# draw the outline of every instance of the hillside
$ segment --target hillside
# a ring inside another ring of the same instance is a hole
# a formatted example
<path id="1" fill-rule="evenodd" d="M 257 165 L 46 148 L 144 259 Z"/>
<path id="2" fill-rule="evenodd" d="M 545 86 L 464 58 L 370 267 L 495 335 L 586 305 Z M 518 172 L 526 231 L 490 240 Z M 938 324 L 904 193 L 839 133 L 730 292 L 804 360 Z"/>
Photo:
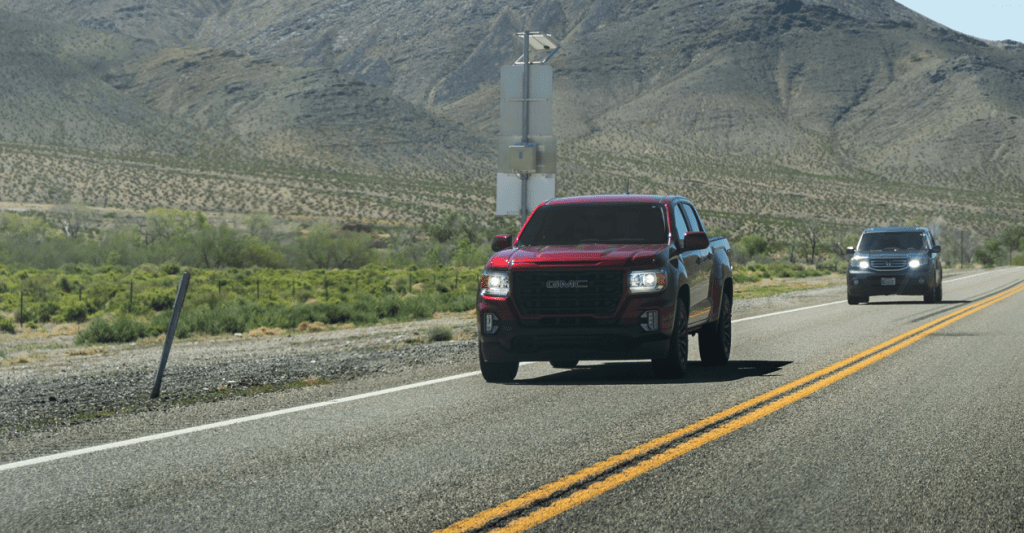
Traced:
<path id="1" fill-rule="evenodd" d="M 392 1 L 385 4 L 299 0 L 275 2 L 192 0 L 161 2 L 98 0 L 87 6 L 64 0 L 0 0 L 0 8 L 21 13 L 0 19 L 19 31 L 0 33 L 0 51 L 15 66 L 1 79 L 0 138 L 17 157 L 76 159 L 73 149 L 163 154 L 162 167 L 211 176 L 229 190 L 251 179 L 281 192 L 245 202 L 211 193 L 180 198 L 150 192 L 151 203 L 182 207 L 416 221 L 448 209 L 467 209 L 486 217 L 492 210 L 499 67 L 517 57 L 514 33 L 525 25 L 560 37 L 564 47 L 555 57 L 555 132 L 559 137 L 559 195 L 623 191 L 628 177 L 632 191 L 681 193 L 697 200 L 718 226 L 740 231 L 797 232 L 808 224 L 850 229 L 870 224 L 935 223 L 987 233 L 1024 219 L 1024 44 L 980 41 L 949 30 L 889 0 L 741 0 L 718 3 L 694 0 L 562 0 L 491 2 Z M 50 202 L 53 196 L 12 186 L 17 180 L 48 178 L 32 165 L 0 176 L 0 189 L 26 202 Z M 72 177 L 63 196 L 101 206 L 98 195 Z M 136 156 L 124 172 L 145 177 Z M 38 146 L 60 147 L 42 156 Z M 54 91 L 74 81 L 74 91 Z"/>

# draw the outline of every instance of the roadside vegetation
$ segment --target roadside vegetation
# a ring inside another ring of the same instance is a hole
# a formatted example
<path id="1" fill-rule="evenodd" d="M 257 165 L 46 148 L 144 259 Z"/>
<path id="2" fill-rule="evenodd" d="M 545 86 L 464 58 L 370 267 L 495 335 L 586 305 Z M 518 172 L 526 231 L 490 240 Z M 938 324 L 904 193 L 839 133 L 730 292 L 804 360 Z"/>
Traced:
<path id="1" fill-rule="evenodd" d="M 44 212 L 0 214 L 0 335 L 41 328 L 48 323 L 78 323 L 77 344 L 123 343 L 166 333 L 181 272 L 190 271 L 191 280 L 177 336 L 239 334 L 259 328 L 306 330 L 347 324 L 361 325 L 428 318 L 439 312 L 463 312 L 473 309 L 481 269 L 491 253 L 489 241 L 494 234 L 515 232 L 515 220 L 499 219 L 487 226 L 466 212 L 451 212 L 428 225 L 376 226 L 347 223 L 329 219 L 297 221 L 260 215 L 212 220 L 202 213 L 159 208 L 134 217 L 108 217 L 82 207 L 69 206 Z M 764 282 L 833 276 L 829 283 L 841 283 L 847 260 L 845 247 L 855 245 L 859 232 L 808 225 L 790 237 L 772 238 L 759 233 L 735 235 L 724 229 L 710 228 L 710 234 L 728 236 L 733 247 L 738 299 L 804 289 L 809 284 Z M 977 245 L 978 238 L 946 229 L 943 255 L 949 266 L 1024 264 L 1024 226 L 1014 226 Z M 436 340 L 450 339 L 451 332 L 437 331 L 429 335 Z"/>

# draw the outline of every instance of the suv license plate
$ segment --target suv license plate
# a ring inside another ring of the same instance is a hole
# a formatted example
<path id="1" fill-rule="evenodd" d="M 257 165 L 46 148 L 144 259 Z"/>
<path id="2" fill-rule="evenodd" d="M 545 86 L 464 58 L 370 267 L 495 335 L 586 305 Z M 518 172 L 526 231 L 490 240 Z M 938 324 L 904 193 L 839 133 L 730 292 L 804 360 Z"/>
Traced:
<path id="1" fill-rule="evenodd" d="M 884 286 L 893 286 L 897 283 L 895 283 L 895 278 L 881 278 L 881 285 Z"/>

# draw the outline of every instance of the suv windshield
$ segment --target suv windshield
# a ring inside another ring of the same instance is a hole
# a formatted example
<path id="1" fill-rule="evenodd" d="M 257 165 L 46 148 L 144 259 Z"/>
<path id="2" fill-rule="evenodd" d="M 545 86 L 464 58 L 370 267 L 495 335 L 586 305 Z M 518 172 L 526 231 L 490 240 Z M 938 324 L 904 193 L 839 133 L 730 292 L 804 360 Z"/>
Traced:
<path id="1" fill-rule="evenodd" d="M 862 252 L 895 251 L 920 251 L 928 249 L 924 233 L 916 232 L 881 232 L 879 233 L 866 233 L 862 235 L 860 243 L 857 249 Z"/>
<path id="2" fill-rule="evenodd" d="M 667 227 L 664 207 L 659 204 L 634 204 L 617 203 L 613 204 L 582 204 L 552 205 L 541 207 L 530 219 L 519 240 L 519 246 L 572 245 L 599 243 L 604 244 L 662 244 L 667 242 Z"/>

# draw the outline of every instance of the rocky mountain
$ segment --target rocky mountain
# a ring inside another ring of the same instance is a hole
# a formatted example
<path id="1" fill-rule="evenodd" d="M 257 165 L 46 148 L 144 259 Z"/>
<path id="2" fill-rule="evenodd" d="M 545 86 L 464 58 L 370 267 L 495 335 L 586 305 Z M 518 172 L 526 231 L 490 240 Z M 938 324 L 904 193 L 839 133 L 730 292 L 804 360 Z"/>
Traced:
<path id="1" fill-rule="evenodd" d="M 462 175 L 449 185 L 476 198 L 493 192 L 500 67 L 519 56 L 515 33 L 525 27 L 557 36 L 564 46 L 551 61 L 555 71 L 554 126 L 559 139 L 560 193 L 617 191 L 627 177 L 646 192 L 678 191 L 719 206 L 723 225 L 742 227 L 754 219 L 820 217 L 841 224 L 944 220 L 975 228 L 991 215 L 997 225 L 1021 220 L 1024 189 L 1024 44 L 976 40 L 937 24 L 890 0 L 485 0 L 391 0 L 384 2 L 285 0 L 270 3 L 251 0 L 92 0 L 0 0 L 1 19 L 65 29 L 38 29 L 39 39 L 0 33 L 0 54 L 47 54 L 91 84 L 77 93 L 110 95 L 126 109 L 117 112 L 74 96 L 75 106 L 97 111 L 97 121 L 138 113 L 135 125 L 158 124 L 180 153 L 211 138 L 233 153 L 307 161 L 373 175 L 422 172 L 409 186 Z M 37 133 L 27 140 L 0 126 L 2 140 L 78 146 L 90 139 Z M 55 87 L 55 80 L 16 73 L 20 86 Z M 36 113 L 41 124 L 69 124 L 65 114 Z M 90 42 L 121 44 L 77 48 L 72 33 Z M 104 149 L 123 144 L 116 136 L 104 141 Z M 725 190 L 689 185 L 699 182 L 718 184 Z M 887 190 L 885 202 L 871 196 L 877 190 Z"/>

